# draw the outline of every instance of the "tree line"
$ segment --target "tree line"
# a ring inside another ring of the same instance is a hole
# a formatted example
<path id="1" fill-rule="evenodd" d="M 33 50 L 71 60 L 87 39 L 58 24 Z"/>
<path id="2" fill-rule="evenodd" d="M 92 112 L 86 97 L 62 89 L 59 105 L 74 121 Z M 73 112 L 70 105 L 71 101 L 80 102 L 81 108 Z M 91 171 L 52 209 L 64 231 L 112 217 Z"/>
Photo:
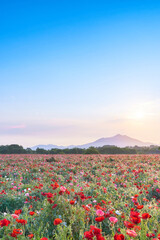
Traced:
<path id="1" fill-rule="evenodd" d="M 160 154 L 160 147 L 156 146 L 144 147 L 137 147 L 139 146 L 131 147 L 126 147 L 122 148 L 115 146 L 108 145 L 101 147 L 90 147 L 87 149 L 77 148 L 73 148 L 71 149 L 67 148 L 63 149 L 53 148 L 50 150 L 46 150 L 42 148 L 38 148 L 35 150 L 30 149 L 32 148 L 28 148 L 24 149 L 23 146 L 21 146 L 17 144 L 13 144 L 9 145 L 1 145 L 0 148 L 0 154 Z"/>

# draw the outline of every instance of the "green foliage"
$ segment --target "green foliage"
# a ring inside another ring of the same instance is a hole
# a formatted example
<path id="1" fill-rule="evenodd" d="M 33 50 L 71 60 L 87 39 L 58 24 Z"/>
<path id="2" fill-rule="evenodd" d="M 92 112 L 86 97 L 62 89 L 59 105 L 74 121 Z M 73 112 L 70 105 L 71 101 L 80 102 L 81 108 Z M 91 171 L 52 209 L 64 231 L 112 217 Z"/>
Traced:
<path id="1" fill-rule="evenodd" d="M 67 148 L 63 149 L 53 148 L 50 150 L 46 150 L 42 148 L 38 148 L 35 150 L 29 149 L 31 148 L 24 149 L 23 147 L 16 144 L 11 144 L 13 145 L 0 146 L 0 154 L 160 154 L 160 147 L 156 146 L 144 147 L 137 147 L 139 146 L 131 147 L 126 147 L 122 148 L 115 146 L 110 145 L 106 145 L 102 147 L 89 147 L 88 149 L 76 148 Z"/>
<path id="2" fill-rule="evenodd" d="M 1 199 L 0 210 L 0 212 L 7 212 L 7 211 L 11 212 L 17 209 L 19 209 L 23 207 L 24 205 L 25 200 L 25 196 L 13 196 L 9 194 L 10 195 L 8 195 L 4 198 Z"/>
<path id="3" fill-rule="evenodd" d="M 85 154 L 99 154 L 99 151 L 94 147 L 89 147 L 85 152 Z"/>
<path id="4" fill-rule="evenodd" d="M 24 154 L 25 153 L 25 149 L 22 148 L 24 147 L 17 145 L 19 144 L 10 144 L 12 145 L 2 146 L 4 145 L 0 146 L 0 154 Z"/>

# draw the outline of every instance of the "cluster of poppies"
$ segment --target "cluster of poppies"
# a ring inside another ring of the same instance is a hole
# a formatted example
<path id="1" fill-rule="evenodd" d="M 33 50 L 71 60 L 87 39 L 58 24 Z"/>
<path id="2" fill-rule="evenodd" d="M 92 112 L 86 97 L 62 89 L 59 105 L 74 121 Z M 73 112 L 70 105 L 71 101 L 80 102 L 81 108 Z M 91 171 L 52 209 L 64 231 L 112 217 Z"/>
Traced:
<path id="1" fill-rule="evenodd" d="M 160 203 L 160 181 L 159 177 L 160 159 L 160 155 L 53 155 L 0 155 L 0 239 L 10 239 L 15 238 L 22 239 L 59 240 L 64 234 L 64 239 L 74 239 L 103 240 L 107 239 L 122 240 L 127 240 L 131 238 L 142 240 L 147 239 L 156 240 L 160 240 L 160 223 L 159 225 L 160 213 L 159 209 Z M 55 161 L 47 161 L 48 158 Z"/>

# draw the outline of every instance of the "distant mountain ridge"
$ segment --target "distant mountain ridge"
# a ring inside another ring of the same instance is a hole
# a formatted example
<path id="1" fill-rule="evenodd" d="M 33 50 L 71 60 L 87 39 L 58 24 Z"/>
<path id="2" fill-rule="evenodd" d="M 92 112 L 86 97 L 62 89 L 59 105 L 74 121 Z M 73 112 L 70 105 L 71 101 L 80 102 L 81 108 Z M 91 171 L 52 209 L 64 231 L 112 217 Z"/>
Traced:
<path id="1" fill-rule="evenodd" d="M 74 147 L 80 148 L 84 148 L 86 149 L 92 146 L 95 147 L 101 147 L 105 145 L 113 145 L 119 147 L 128 147 L 141 146 L 146 146 L 155 145 L 155 144 L 147 142 L 144 142 L 130 137 L 126 135 L 116 134 L 118 135 L 112 136 L 114 137 L 101 138 L 93 142 L 81 145 L 75 145 L 63 146 L 59 146 L 51 144 L 45 145 L 38 145 L 31 147 L 32 150 L 36 150 L 38 148 L 42 148 L 46 150 L 49 150 L 53 148 L 63 149 L 66 148 L 76 148 Z"/>

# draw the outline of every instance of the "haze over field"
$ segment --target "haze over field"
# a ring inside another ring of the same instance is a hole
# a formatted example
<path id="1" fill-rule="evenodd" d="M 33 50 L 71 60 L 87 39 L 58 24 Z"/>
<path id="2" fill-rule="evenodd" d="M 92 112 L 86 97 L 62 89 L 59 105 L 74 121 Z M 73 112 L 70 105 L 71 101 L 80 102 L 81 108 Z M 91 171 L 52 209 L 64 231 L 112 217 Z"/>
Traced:
<path id="1" fill-rule="evenodd" d="M 16 143 L 28 147 L 40 144 L 72 145 L 80 145 L 91 142 L 103 137 L 113 136 L 118 133 L 155 144 L 160 144 L 160 67 L 160 0 L 123 0 L 75 1 L 71 0 L 67 1 L 1 1 L 0 12 L 0 51 L 1 55 L 0 62 L 0 145 Z"/>

